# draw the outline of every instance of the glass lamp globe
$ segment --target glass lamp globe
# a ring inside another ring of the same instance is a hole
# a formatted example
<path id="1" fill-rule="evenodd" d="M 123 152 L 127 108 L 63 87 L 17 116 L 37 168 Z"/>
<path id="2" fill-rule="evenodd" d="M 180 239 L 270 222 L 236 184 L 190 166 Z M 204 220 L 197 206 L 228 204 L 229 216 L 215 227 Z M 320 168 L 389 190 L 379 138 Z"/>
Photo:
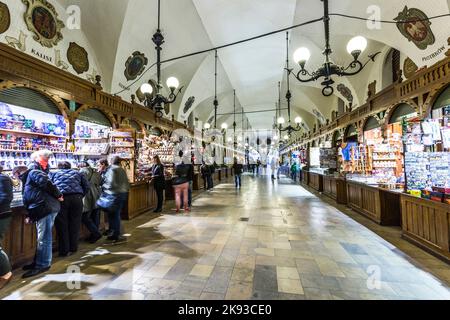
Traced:
<path id="1" fill-rule="evenodd" d="M 294 59 L 295 63 L 300 64 L 304 64 L 310 59 L 311 55 L 311 54 L 308 48 L 304 47 L 301 47 L 294 52 Z"/>
<path id="2" fill-rule="evenodd" d="M 242 141 L 242 137 L 240 136 L 239 135 L 237 139 L 240 143 Z"/>
<path id="3" fill-rule="evenodd" d="M 141 85 L 140 89 L 143 94 L 152 94 L 153 90 L 153 88 L 149 83 L 145 83 Z"/>
<path id="4" fill-rule="evenodd" d="M 230 136 L 227 140 L 228 142 L 232 142 L 233 140 Z"/>
<path id="5" fill-rule="evenodd" d="M 347 46 L 347 50 L 349 54 L 353 54 L 356 52 L 360 53 L 364 52 L 367 47 L 367 39 L 361 36 L 356 36 L 349 41 Z"/>
<path id="6" fill-rule="evenodd" d="M 296 117 L 295 119 L 295 123 L 298 124 L 300 124 L 302 122 L 302 118 L 300 117 Z"/>
<path id="7" fill-rule="evenodd" d="M 289 140 L 289 136 L 287 135 L 285 135 L 284 138 L 285 140 Z"/>
<path id="8" fill-rule="evenodd" d="M 211 125 L 209 123 L 205 123 L 204 125 L 204 129 L 210 129 Z"/>
<path id="9" fill-rule="evenodd" d="M 278 124 L 284 124 L 285 123 L 285 119 L 283 117 L 279 117 L 277 121 Z"/>
<path id="10" fill-rule="evenodd" d="M 273 138 L 274 141 L 278 140 L 279 138 L 276 134 Z"/>
<path id="11" fill-rule="evenodd" d="M 224 122 L 221 126 L 221 128 L 226 130 L 228 127 L 229 126 L 225 123 Z"/>
<path id="12" fill-rule="evenodd" d="M 179 82 L 177 78 L 173 77 L 169 77 L 167 80 L 166 85 L 167 83 L 167 87 L 174 90 L 178 88 L 179 86 Z"/>

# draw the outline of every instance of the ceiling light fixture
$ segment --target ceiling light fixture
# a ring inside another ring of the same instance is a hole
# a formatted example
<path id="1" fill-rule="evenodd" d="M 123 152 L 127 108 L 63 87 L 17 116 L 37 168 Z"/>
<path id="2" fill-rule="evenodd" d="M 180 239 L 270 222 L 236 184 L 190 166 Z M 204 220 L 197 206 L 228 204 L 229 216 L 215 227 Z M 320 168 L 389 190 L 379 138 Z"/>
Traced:
<path id="1" fill-rule="evenodd" d="M 288 121 L 287 126 L 283 128 L 285 121 L 283 117 L 278 118 L 278 128 L 280 132 L 287 132 L 288 139 L 293 132 L 297 132 L 301 130 L 300 122 L 301 124 L 301 120 L 300 116 L 295 119 L 296 124 L 295 128 L 291 123 L 291 101 L 292 95 L 290 91 L 290 80 L 289 57 L 289 32 L 286 33 L 287 55 L 286 65 L 287 77 L 287 91 L 286 95 L 288 114 Z M 280 83 L 278 87 L 280 88 Z M 280 113 L 281 116 L 281 110 Z"/>
<path id="2" fill-rule="evenodd" d="M 376 53 L 368 56 L 369 60 L 364 64 L 358 60 L 367 47 L 367 41 L 364 37 L 360 36 L 355 37 L 350 40 L 347 46 L 347 52 L 353 56 L 353 61 L 346 67 L 337 65 L 330 60 L 330 56 L 333 52 L 330 45 L 330 20 L 328 0 L 320 0 L 324 2 L 324 15 L 323 20 L 325 28 L 325 49 L 323 53 L 325 56 L 325 63 L 314 72 L 310 72 L 305 69 L 305 65 L 311 57 L 311 53 L 308 48 L 302 47 L 296 50 L 294 54 L 294 62 L 300 65 L 300 70 L 295 77 L 301 82 L 312 82 L 324 77 L 324 81 L 320 84 L 323 86 L 322 93 L 325 96 L 331 96 L 334 92 L 334 88 L 331 86 L 335 83 L 332 77 L 333 75 L 342 76 L 352 76 L 361 72 L 370 61 L 375 61 L 376 56 L 380 54 L 381 52 Z M 293 70 L 292 68 L 289 72 L 290 74 Z"/>
<path id="3" fill-rule="evenodd" d="M 166 84 L 170 91 L 170 93 L 168 97 L 163 96 L 161 92 L 163 87 L 161 84 L 161 56 L 162 46 L 164 43 L 164 37 L 161 32 L 160 27 L 161 13 L 160 0 L 158 0 L 158 25 L 156 33 L 153 36 L 152 41 L 156 46 L 155 48 L 157 52 L 157 81 L 151 80 L 147 83 L 142 84 L 140 88 L 141 93 L 145 96 L 144 105 L 149 108 L 156 111 L 156 115 L 159 119 L 163 117 L 163 110 L 172 103 L 176 101 L 178 95 L 181 91 L 183 87 L 179 88 L 179 82 L 177 78 L 173 77 L 168 77 Z"/>

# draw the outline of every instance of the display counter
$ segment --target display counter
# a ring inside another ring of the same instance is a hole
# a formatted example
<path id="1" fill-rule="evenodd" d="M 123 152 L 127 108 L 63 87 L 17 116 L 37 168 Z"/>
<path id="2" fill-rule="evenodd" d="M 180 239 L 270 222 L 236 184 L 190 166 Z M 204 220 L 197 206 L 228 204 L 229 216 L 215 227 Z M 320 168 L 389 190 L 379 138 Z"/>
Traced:
<path id="1" fill-rule="evenodd" d="M 402 230 L 403 232 L 402 237 L 431 253 L 450 263 L 450 254 L 449 250 L 450 234 L 450 205 L 448 204 L 421 198 L 417 198 L 407 194 L 401 194 Z"/>
<path id="2" fill-rule="evenodd" d="M 301 184 L 306 185 L 308 185 L 309 181 L 309 171 L 305 170 L 301 170 Z"/>
<path id="3" fill-rule="evenodd" d="M 323 175 L 323 194 L 328 196 L 335 200 L 339 204 L 347 204 L 347 191 L 346 182 L 345 178 L 341 177 L 337 177 L 333 175 Z"/>
<path id="4" fill-rule="evenodd" d="M 392 226 L 399 226 L 401 221 L 400 198 L 401 192 L 386 189 L 375 186 L 368 185 L 360 182 L 348 180 L 346 181 L 347 191 L 347 203 L 349 207 L 381 225 Z"/>
<path id="5" fill-rule="evenodd" d="M 323 176 L 322 174 L 310 171 L 309 170 L 308 186 L 309 186 L 317 191 L 322 192 L 323 190 Z"/>
<path id="6" fill-rule="evenodd" d="M 193 190 L 197 191 L 199 190 L 203 190 L 204 188 L 203 178 L 202 177 L 200 173 L 194 173 L 193 188 Z"/>
<path id="7" fill-rule="evenodd" d="M 156 193 L 154 190 L 154 186 L 148 181 L 144 181 L 132 184 L 131 187 L 128 200 L 128 204 L 125 209 L 122 213 L 122 219 L 130 220 L 140 215 L 153 209 L 156 205 Z"/>

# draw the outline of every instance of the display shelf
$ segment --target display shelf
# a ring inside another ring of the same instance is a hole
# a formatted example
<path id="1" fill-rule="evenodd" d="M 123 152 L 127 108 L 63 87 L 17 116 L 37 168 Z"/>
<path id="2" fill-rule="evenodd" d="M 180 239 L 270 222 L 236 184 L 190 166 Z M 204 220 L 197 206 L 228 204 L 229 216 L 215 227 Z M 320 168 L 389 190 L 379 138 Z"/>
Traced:
<path id="1" fill-rule="evenodd" d="M 0 128 L 0 132 L 14 133 L 18 134 L 22 134 L 38 136 L 49 137 L 54 138 L 67 139 L 67 136 L 61 136 L 49 134 L 33 132 L 25 131 L 15 130 Z"/>

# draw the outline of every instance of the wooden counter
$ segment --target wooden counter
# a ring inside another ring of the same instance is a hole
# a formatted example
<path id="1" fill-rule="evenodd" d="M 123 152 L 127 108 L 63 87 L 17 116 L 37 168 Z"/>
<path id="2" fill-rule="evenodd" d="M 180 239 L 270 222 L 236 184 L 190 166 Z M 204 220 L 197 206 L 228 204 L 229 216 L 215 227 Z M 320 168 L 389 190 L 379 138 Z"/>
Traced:
<path id="1" fill-rule="evenodd" d="M 395 192 L 353 181 L 346 180 L 347 192 L 347 203 L 349 207 L 381 225 L 392 226 L 399 226 L 401 221 L 400 198 L 401 193 Z"/>
<path id="2" fill-rule="evenodd" d="M 323 175 L 318 173 L 310 172 L 309 171 L 309 175 L 308 184 L 309 186 L 317 191 L 322 192 L 323 190 Z"/>
<path id="3" fill-rule="evenodd" d="M 337 177 L 330 175 L 323 175 L 323 194 L 328 196 L 335 200 L 339 204 L 347 204 L 347 194 L 346 179 Z"/>
<path id="4" fill-rule="evenodd" d="M 305 185 L 308 185 L 309 183 L 309 171 L 303 170 L 301 172 L 301 183 Z M 290 175 L 290 170 L 289 173 Z"/>
<path id="5" fill-rule="evenodd" d="M 197 191 L 199 190 L 203 190 L 204 188 L 204 182 L 202 177 L 200 173 L 195 173 L 194 175 L 193 186 L 193 190 Z"/>
<path id="6" fill-rule="evenodd" d="M 131 185 L 130 193 L 129 194 L 128 203 L 126 207 L 123 211 L 121 215 L 122 219 L 126 220 L 130 220 L 138 216 L 155 208 L 157 200 L 153 185 L 146 181 L 137 183 Z"/>
<path id="7" fill-rule="evenodd" d="M 450 205 L 426 199 L 418 198 L 405 194 L 401 194 L 402 222 L 402 237 L 438 257 L 450 264 L 450 254 L 449 250 L 450 234 Z"/>

